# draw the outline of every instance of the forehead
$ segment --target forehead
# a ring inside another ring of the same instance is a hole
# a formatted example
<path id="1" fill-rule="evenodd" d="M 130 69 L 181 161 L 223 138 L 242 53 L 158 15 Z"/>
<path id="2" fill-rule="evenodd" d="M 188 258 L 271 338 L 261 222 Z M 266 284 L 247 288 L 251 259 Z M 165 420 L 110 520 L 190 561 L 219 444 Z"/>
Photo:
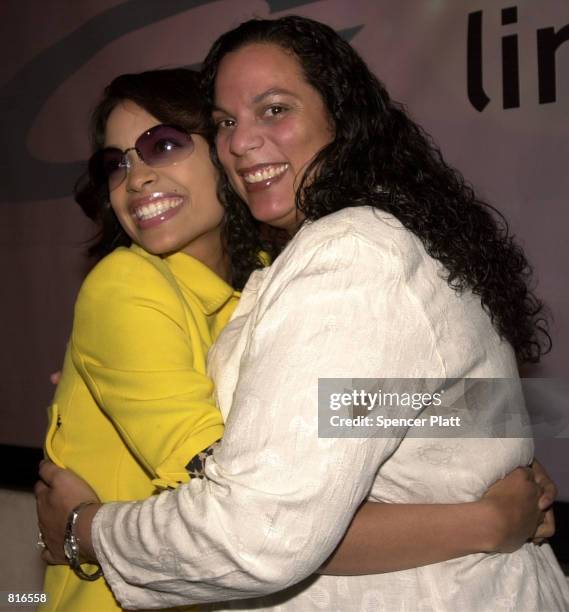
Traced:
<path id="1" fill-rule="evenodd" d="M 130 100 L 125 100 L 118 103 L 108 117 L 105 129 L 105 146 L 114 146 L 123 149 L 133 146 L 135 140 L 144 132 L 161 122 L 137 104 Z"/>
<path id="2" fill-rule="evenodd" d="M 270 90 L 285 90 L 300 96 L 310 93 L 317 93 L 304 78 L 301 65 L 295 55 L 274 44 L 266 43 L 252 43 L 227 54 L 220 62 L 215 81 L 215 105 L 221 105 L 228 101 L 238 100 L 247 103 L 253 102 L 256 96 Z"/>

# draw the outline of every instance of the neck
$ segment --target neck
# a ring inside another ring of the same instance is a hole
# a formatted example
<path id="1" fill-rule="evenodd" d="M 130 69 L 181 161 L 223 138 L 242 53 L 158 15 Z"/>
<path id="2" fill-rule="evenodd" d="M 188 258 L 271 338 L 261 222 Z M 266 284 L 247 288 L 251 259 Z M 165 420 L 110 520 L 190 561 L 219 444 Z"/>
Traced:
<path id="1" fill-rule="evenodd" d="M 198 260 L 209 268 L 227 283 L 231 283 L 231 270 L 230 259 L 223 245 L 221 233 L 221 227 L 216 229 L 203 235 L 196 239 L 181 251 Z"/>
<path id="2" fill-rule="evenodd" d="M 213 256 L 212 255 L 211 261 L 207 261 L 201 260 L 202 262 L 227 283 L 231 284 L 231 273 L 230 258 L 222 247 L 219 252 Z"/>

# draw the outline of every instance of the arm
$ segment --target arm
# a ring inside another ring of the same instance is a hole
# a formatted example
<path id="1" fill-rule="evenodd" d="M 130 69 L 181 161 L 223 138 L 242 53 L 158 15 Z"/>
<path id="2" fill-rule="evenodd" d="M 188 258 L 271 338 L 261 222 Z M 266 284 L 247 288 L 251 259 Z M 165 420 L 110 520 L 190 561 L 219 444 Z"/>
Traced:
<path id="1" fill-rule="evenodd" d="M 540 463 L 534 459 L 530 479 L 526 470 L 518 468 L 490 488 L 480 502 L 460 504 L 384 504 L 368 502 L 362 505 L 337 549 L 318 571 L 322 574 L 335 575 L 358 575 L 397 571 L 443 561 L 477 552 L 513 552 L 530 536 L 537 545 L 555 534 L 555 521 L 552 506 L 557 494 L 556 486 Z M 536 506 L 535 497 L 538 492 L 540 496 Z M 537 521 L 537 529 L 532 531 Z"/>
<path id="2" fill-rule="evenodd" d="M 375 503 L 367 502 L 359 511 L 338 548 L 318 572 L 324 574 L 343 575 L 371 574 L 402 570 L 447 560 L 453 558 L 490 549 L 489 543 L 485 548 L 483 541 L 489 541 L 492 522 L 489 513 L 484 505 L 477 503 L 438 505 L 419 504 L 415 505 Z"/>
<path id="3" fill-rule="evenodd" d="M 511 552 L 523 544 L 530 534 L 536 544 L 555 533 L 555 522 L 552 506 L 557 494 L 556 486 L 539 462 L 534 459 L 530 479 L 525 469 L 517 469 L 490 487 L 480 502 L 459 504 L 384 504 L 369 502 L 363 504 L 336 550 L 319 570 L 320 574 L 339 575 L 371 574 L 402 570 L 443 561 L 477 552 Z M 532 530 L 537 521 L 537 530 Z M 540 495 L 536 505 L 536 494 Z"/>
<path id="4" fill-rule="evenodd" d="M 510 552 L 520 546 L 531 532 L 536 543 L 554 535 L 555 525 L 551 505 L 555 499 L 556 487 L 538 462 L 532 464 L 534 478 L 530 477 L 526 468 L 518 468 L 490 488 L 482 500 L 466 504 L 428 505 L 385 504 L 365 502 L 357 512 L 344 537 L 332 555 L 320 569 L 318 573 L 334 575 L 355 575 L 395 571 L 441 561 L 476 552 Z M 81 543 L 82 557 L 87 561 L 96 561 L 91 535 L 92 522 L 101 505 L 87 483 L 68 470 L 62 470 L 49 461 L 43 461 L 40 467 L 41 480 L 36 484 L 39 524 L 48 546 L 41 555 L 46 562 L 54 564 L 66 564 L 62 549 L 66 518 L 70 511 L 82 502 L 93 501 L 93 504 L 84 508 L 77 522 L 77 535 Z M 533 533 L 532 530 L 545 509 L 545 518 Z M 536 505 L 536 496 L 539 492 L 541 496 Z"/>
<path id="5" fill-rule="evenodd" d="M 552 511 L 535 531 L 535 526 L 543 515 L 542 510 L 551 503 L 555 486 L 538 466 L 536 477 L 526 468 L 518 468 L 491 487 L 480 501 L 460 504 L 388 504 L 367 502 L 359 510 L 340 544 L 328 561 L 320 569 L 318 573 L 336 575 L 349 575 L 370 574 L 397 571 L 440 562 L 473 553 L 488 552 L 511 552 L 521 546 L 530 536 L 540 539 L 553 535 L 554 527 Z M 535 484 L 540 478 L 543 486 Z"/>
<path id="6" fill-rule="evenodd" d="M 119 250 L 101 262 L 84 284 L 76 306 L 71 351 L 74 364 L 100 407 L 110 419 L 133 454 L 154 478 L 154 484 L 162 487 L 173 486 L 188 479 L 184 467 L 189 459 L 222 436 L 222 419 L 212 397 L 213 385 L 205 373 L 202 341 L 190 315 L 184 311 L 183 300 L 174 281 L 142 256 L 129 250 Z"/>

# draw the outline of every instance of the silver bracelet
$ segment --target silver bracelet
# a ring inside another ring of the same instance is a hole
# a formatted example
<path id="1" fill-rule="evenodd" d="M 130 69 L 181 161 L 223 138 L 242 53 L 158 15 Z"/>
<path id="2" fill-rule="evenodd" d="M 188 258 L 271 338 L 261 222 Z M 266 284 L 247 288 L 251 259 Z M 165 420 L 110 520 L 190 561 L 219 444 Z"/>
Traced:
<path id="1" fill-rule="evenodd" d="M 91 574 L 86 573 L 82 568 L 79 560 L 80 554 L 80 542 L 75 533 L 75 527 L 80 511 L 85 507 L 99 502 L 82 502 L 69 513 L 66 525 L 64 539 L 64 553 L 70 566 L 78 577 L 87 581 L 95 581 L 103 575 L 102 569 L 99 567 L 96 571 Z"/>

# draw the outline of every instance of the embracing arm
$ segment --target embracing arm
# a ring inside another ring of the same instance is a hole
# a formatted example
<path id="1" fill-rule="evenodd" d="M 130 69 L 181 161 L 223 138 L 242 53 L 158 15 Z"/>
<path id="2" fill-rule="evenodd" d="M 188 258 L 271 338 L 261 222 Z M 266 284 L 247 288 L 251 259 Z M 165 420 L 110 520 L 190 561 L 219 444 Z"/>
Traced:
<path id="1" fill-rule="evenodd" d="M 534 461 L 531 471 L 520 467 L 493 485 L 478 502 L 453 504 L 389 504 L 368 502 L 362 505 L 341 542 L 333 554 L 320 569 L 319 573 L 333 575 L 357 575 L 398 571 L 444 561 L 473 553 L 488 552 L 511 552 L 521 546 L 529 537 L 539 540 L 552 536 L 555 528 L 552 506 L 556 493 L 556 487 L 538 462 Z M 536 532 L 535 524 L 540 522 Z"/>
<path id="2" fill-rule="evenodd" d="M 531 534 L 537 543 L 553 535 L 555 530 L 554 516 L 551 507 L 556 497 L 556 487 L 540 464 L 534 460 L 531 474 L 524 468 L 519 468 L 492 486 L 481 501 L 463 504 L 432 505 L 386 504 L 367 502 L 360 507 L 338 547 L 320 569 L 318 573 L 333 575 L 357 575 L 396 571 L 442 561 L 477 552 L 510 552 L 520 546 Z M 63 553 L 63 537 L 66 519 L 70 511 L 82 502 L 93 502 L 81 511 L 75 530 L 81 544 L 81 556 L 86 561 L 96 562 L 91 536 L 92 522 L 101 505 L 87 483 L 71 472 L 44 460 L 40 468 L 41 480 L 36 486 L 40 526 L 49 547 L 41 554 L 46 562 L 59 564 L 66 563 Z M 534 533 L 533 528 L 544 512 L 545 516 Z M 536 504 L 536 494 L 542 495 Z"/>
<path id="3" fill-rule="evenodd" d="M 318 572 L 323 574 L 342 575 L 370 574 L 397 571 L 447 560 L 469 554 L 491 550 L 490 540 L 493 523 L 489 507 L 478 502 L 442 505 L 416 504 L 391 504 L 367 502 L 359 511 L 338 548 L 332 556 Z"/>

